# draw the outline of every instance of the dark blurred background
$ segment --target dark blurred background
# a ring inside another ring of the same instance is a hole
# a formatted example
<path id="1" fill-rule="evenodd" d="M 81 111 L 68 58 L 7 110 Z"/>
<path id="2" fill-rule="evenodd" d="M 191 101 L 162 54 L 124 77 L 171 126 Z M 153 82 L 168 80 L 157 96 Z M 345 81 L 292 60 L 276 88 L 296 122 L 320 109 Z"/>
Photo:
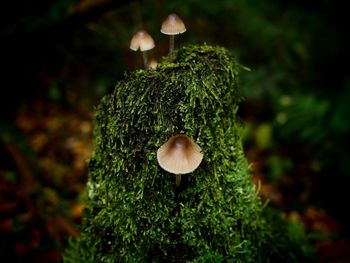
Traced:
<path id="1" fill-rule="evenodd" d="M 246 155 L 252 165 L 252 179 L 260 188 L 261 197 L 269 200 L 269 205 L 278 209 L 288 219 L 304 228 L 316 252 L 318 262 L 350 262 L 348 201 L 350 171 L 349 166 L 350 93 L 348 23 L 348 13 L 344 1 L 316 0 L 307 1 L 295 0 L 208 0 L 168 1 L 66 0 L 38 1 L 5 1 L 0 8 L 0 49 L 1 77 L 0 110 L 0 250 L 3 258 L 8 257 L 14 262 L 58 262 L 70 236 L 77 236 L 84 204 L 81 197 L 87 178 L 87 162 L 92 152 L 92 120 L 94 109 L 103 95 L 112 91 L 116 81 L 120 80 L 125 72 L 143 67 L 141 53 L 129 50 L 130 39 L 137 30 L 143 28 L 153 36 L 157 46 L 149 52 L 150 58 L 159 59 L 168 53 L 168 37 L 160 33 L 160 25 L 169 13 L 175 12 L 181 16 L 187 26 L 187 32 L 175 38 L 175 46 L 204 43 L 223 46 L 232 51 L 243 66 L 240 75 L 241 88 L 246 99 L 241 106 L 239 114 L 245 125 L 244 143 Z"/>

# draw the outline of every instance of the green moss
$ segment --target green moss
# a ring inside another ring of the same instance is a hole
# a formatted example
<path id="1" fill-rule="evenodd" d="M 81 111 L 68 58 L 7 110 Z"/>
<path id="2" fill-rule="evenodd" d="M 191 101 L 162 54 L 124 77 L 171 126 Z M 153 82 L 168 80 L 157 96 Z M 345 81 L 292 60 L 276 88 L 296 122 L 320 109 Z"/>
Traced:
<path id="1" fill-rule="evenodd" d="M 299 255 L 296 242 L 287 236 L 287 226 L 282 220 L 268 221 L 263 205 L 250 178 L 247 163 L 242 150 L 241 137 L 242 132 L 241 125 L 236 116 L 238 104 L 242 99 L 238 87 L 238 62 L 223 48 L 204 45 L 186 47 L 175 51 L 172 64 L 164 58 L 155 69 L 137 70 L 126 75 L 123 81 L 118 82 L 113 93 L 104 97 L 96 110 L 94 132 L 94 150 L 90 165 L 87 189 L 88 197 L 81 234 L 78 240 L 72 241 L 64 256 L 65 262 L 273 262 L 282 255 L 285 262 L 296 262 Z M 175 176 L 161 169 L 157 163 L 156 151 L 171 135 L 184 133 L 193 138 L 203 151 L 204 158 L 199 168 L 190 174 L 182 176 L 181 189 L 175 189 Z M 174 216 L 179 208 L 180 216 Z"/>

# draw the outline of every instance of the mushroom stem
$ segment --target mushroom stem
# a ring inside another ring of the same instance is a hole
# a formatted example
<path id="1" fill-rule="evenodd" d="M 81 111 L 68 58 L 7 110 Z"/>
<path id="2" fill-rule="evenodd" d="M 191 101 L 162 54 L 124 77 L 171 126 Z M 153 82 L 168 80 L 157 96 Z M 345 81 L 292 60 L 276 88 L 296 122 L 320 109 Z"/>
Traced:
<path id="1" fill-rule="evenodd" d="M 179 187 L 181 183 L 181 174 L 176 174 L 176 187 Z"/>
<path id="2" fill-rule="evenodd" d="M 148 52 L 144 51 L 142 53 L 144 65 L 145 68 L 149 67 L 148 66 L 148 58 L 147 53 Z"/>
<path id="3" fill-rule="evenodd" d="M 170 37 L 169 48 L 169 58 L 173 57 L 172 56 L 172 55 L 174 48 L 174 38 L 175 36 L 173 35 L 168 36 Z"/>

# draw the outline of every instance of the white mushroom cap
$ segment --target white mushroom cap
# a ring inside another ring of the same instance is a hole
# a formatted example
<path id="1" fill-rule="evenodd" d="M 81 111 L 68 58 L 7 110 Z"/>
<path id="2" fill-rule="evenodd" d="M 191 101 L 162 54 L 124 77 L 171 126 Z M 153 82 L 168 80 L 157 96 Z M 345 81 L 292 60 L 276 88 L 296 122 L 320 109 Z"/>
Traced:
<path id="1" fill-rule="evenodd" d="M 164 144 L 158 149 L 157 154 L 157 159 L 160 166 L 165 170 L 171 173 L 176 174 L 185 174 L 193 172 L 200 164 L 203 158 L 200 147 L 193 141 L 193 139 L 185 135 L 174 135 Z"/>
<path id="2" fill-rule="evenodd" d="M 134 35 L 131 40 L 130 45 L 130 49 L 134 51 L 137 51 L 139 48 L 140 50 L 141 51 L 146 51 L 154 48 L 155 46 L 155 44 L 153 39 L 145 30 L 141 30 L 134 34 Z"/>
<path id="3" fill-rule="evenodd" d="M 185 32 L 186 30 L 185 26 L 182 20 L 178 15 L 174 14 L 170 14 L 164 21 L 162 24 L 161 28 L 161 32 L 164 34 L 171 35 L 175 35 L 180 34 Z"/>

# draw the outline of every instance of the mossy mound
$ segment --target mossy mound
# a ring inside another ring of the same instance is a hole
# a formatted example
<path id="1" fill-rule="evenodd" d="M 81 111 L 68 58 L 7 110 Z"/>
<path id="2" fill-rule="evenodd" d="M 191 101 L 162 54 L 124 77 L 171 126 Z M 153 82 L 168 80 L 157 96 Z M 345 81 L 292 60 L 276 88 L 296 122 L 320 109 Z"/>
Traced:
<path id="1" fill-rule="evenodd" d="M 288 237 L 288 229 L 286 223 L 265 209 L 250 178 L 247 162 L 242 151 L 241 126 L 236 117 L 238 104 L 242 99 L 238 87 L 238 62 L 223 48 L 204 45 L 185 47 L 176 51 L 171 63 L 165 58 L 156 69 L 137 70 L 126 75 L 124 80 L 118 82 L 113 93 L 104 97 L 96 110 L 94 132 L 94 152 L 90 162 L 89 179 L 87 187 L 87 205 L 80 237 L 71 243 L 64 256 L 65 262 L 275 262 L 298 262 L 298 258 L 302 253 L 294 239 Z M 161 169 L 157 162 L 156 151 L 171 135 L 183 133 L 193 138 L 203 151 L 204 158 L 198 169 L 189 175 L 184 175 L 179 190 L 175 186 L 175 176 Z"/>

